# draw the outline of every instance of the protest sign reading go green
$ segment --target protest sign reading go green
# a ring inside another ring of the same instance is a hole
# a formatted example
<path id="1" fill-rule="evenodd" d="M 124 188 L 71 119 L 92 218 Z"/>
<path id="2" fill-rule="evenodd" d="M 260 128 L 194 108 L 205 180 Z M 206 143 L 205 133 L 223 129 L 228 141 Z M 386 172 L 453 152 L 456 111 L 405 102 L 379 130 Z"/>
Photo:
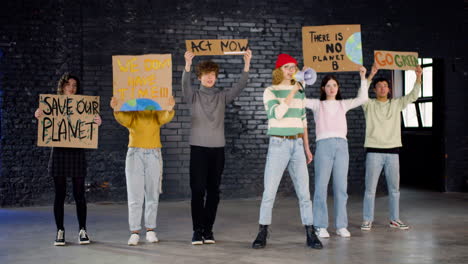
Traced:
<path id="1" fill-rule="evenodd" d="M 383 69 L 406 70 L 412 70 L 418 66 L 418 53 L 414 52 L 405 52 L 391 51 L 375 50 L 374 53 L 374 62 L 378 68 Z"/>

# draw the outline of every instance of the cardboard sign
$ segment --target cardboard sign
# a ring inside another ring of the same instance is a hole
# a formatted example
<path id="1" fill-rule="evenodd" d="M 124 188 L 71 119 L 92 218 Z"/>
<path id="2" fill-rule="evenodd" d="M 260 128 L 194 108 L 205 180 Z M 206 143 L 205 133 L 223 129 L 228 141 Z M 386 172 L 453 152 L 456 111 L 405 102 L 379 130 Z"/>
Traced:
<path id="1" fill-rule="evenodd" d="M 186 47 L 187 51 L 190 51 L 196 55 L 243 55 L 248 48 L 248 39 L 206 39 L 204 40 L 186 40 Z"/>
<path id="2" fill-rule="evenodd" d="M 99 110 L 100 100 L 99 96 L 65 95 L 40 94 L 39 99 L 39 108 L 43 110 L 43 114 L 38 121 L 38 146 L 53 147 L 91 148 L 97 148 L 98 140 L 98 126 L 93 120 L 95 116 L 99 114 Z"/>
<path id="3" fill-rule="evenodd" d="M 359 67 L 363 64 L 361 33 L 360 25 L 332 25 L 328 26 L 310 26 L 302 28 L 303 56 L 305 65 L 312 68 L 317 72 L 330 72 L 353 71 L 359 71 Z"/>
<path id="4" fill-rule="evenodd" d="M 172 67 L 171 54 L 150 54 L 141 56 L 125 55 L 112 56 L 113 72 L 113 95 L 118 101 L 117 107 L 114 108 L 114 111 L 132 111 L 155 110 L 169 110 L 168 101 L 172 94 Z"/>
<path id="5" fill-rule="evenodd" d="M 374 62 L 376 66 L 380 69 L 384 69 L 407 70 L 414 70 L 414 68 L 418 66 L 418 52 L 401 52 L 391 51 L 375 50 L 374 53 Z"/>

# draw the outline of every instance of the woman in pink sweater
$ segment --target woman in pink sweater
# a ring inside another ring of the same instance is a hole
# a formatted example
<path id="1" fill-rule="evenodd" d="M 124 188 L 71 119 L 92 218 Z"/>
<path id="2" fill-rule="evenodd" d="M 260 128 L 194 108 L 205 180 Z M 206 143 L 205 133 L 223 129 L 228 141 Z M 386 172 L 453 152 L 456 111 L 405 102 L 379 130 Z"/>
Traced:
<path id="1" fill-rule="evenodd" d="M 328 185 L 332 172 L 333 178 L 334 206 L 336 231 L 339 236 L 346 237 L 351 236 L 347 228 L 348 224 L 346 206 L 348 196 L 347 193 L 347 179 L 349 160 L 347 137 L 347 129 L 346 112 L 357 107 L 368 101 L 367 80 L 365 79 L 366 67 L 360 67 L 361 85 L 356 98 L 343 100 L 341 96 L 339 83 L 335 76 L 329 75 L 325 76 L 321 84 L 321 92 L 320 99 L 306 99 L 306 107 L 313 111 L 316 128 L 316 149 L 314 162 L 315 172 L 315 188 L 313 204 L 314 225 L 316 228 L 316 232 L 319 237 L 326 238 L 330 236 L 327 230 L 328 224 L 327 193 Z"/>

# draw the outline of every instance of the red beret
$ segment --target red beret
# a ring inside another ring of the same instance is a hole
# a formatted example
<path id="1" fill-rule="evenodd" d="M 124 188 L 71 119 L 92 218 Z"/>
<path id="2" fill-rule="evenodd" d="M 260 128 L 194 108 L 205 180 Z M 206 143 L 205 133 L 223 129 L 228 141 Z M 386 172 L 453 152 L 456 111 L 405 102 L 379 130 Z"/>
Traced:
<path id="1" fill-rule="evenodd" d="M 291 56 L 287 54 L 279 54 L 276 62 L 275 69 L 280 67 L 288 63 L 293 63 L 297 65 L 297 61 Z"/>

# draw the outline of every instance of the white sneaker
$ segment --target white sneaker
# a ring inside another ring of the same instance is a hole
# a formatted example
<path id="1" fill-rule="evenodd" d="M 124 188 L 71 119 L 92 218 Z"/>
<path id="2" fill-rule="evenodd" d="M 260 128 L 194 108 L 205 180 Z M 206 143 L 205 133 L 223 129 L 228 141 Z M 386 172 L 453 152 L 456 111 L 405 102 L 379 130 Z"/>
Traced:
<path id="1" fill-rule="evenodd" d="M 361 227 L 360 226 L 361 230 L 366 231 L 370 231 L 372 227 L 372 222 L 370 221 L 363 221 Z"/>
<path id="2" fill-rule="evenodd" d="M 90 240 L 87 233 L 85 229 L 81 229 L 79 232 L 78 239 L 78 241 L 80 245 L 90 244 Z"/>
<path id="3" fill-rule="evenodd" d="M 146 240 L 151 243 L 154 243 L 159 242 L 159 241 L 156 235 L 156 232 L 151 230 L 152 231 L 147 231 L 146 234 Z"/>
<path id="4" fill-rule="evenodd" d="M 400 220 L 392 220 L 391 222 L 390 220 L 389 226 L 393 228 L 402 229 L 400 230 L 405 230 L 409 229 L 409 226 L 405 224 Z"/>
<path id="5" fill-rule="evenodd" d="M 57 246 L 65 246 L 65 234 L 64 230 L 60 229 L 58 230 L 57 231 L 56 238 L 54 242 L 54 245 Z"/>
<path id="6" fill-rule="evenodd" d="M 321 238 L 329 238 L 330 236 L 330 235 L 327 230 L 326 228 L 316 228 L 316 235 Z"/>
<path id="7" fill-rule="evenodd" d="M 134 246 L 138 245 L 139 239 L 139 234 L 135 233 L 132 233 L 128 241 L 128 245 L 133 246 Z"/>
<path id="8" fill-rule="evenodd" d="M 337 235 L 341 236 L 342 237 L 351 237 L 351 235 L 349 231 L 345 228 L 341 228 L 336 231 Z"/>

